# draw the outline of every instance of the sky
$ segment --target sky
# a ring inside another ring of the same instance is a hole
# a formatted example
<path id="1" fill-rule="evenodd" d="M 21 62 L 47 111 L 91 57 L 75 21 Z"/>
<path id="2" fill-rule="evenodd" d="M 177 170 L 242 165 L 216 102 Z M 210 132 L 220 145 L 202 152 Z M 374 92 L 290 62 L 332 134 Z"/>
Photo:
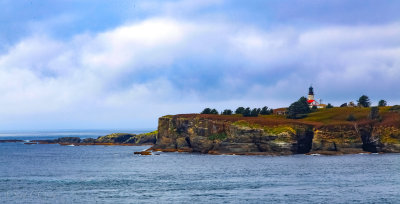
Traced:
<path id="1" fill-rule="evenodd" d="M 400 50 L 400 1 L 354 0 L 325 1 L 321 0 L 155 0 L 0 0 L 0 130 L 108 129 L 156 129 L 159 116 L 182 113 L 197 113 L 207 107 L 214 108 L 220 111 L 240 107 L 286 107 L 308 93 L 308 86 L 313 85 L 316 98 L 336 106 L 346 102 L 355 101 L 363 94 L 369 96 L 374 106 L 382 98 L 390 105 L 400 104 Z"/>

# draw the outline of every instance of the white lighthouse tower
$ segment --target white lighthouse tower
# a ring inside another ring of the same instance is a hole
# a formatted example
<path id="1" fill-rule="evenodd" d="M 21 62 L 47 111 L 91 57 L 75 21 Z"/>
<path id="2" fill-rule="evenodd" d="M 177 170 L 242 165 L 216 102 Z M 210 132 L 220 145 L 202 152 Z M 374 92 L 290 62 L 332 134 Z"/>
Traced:
<path id="1" fill-rule="evenodd" d="M 307 101 L 308 103 L 310 108 L 313 108 L 311 107 L 316 106 L 318 108 L 322 108 L 326 106 L 323 104 L 318 103 L 315 99 L 314 94 L 313 87 L 311 86 L 310 85 L 309 90 Z"/>
<path id="2" fill-rule="evenodd" d="M 311 85 L 309 88 L 308 99 L 308 101 L 315 101 L 314 96 L 313 88 Z"/>

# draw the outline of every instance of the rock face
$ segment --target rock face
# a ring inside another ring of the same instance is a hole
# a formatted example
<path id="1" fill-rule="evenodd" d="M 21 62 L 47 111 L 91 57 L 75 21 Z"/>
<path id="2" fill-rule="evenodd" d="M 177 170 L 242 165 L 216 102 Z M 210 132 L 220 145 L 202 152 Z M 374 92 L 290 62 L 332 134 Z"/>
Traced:
<path id="1" fill-rule="evenodd" d="M 329 125 L 315 127 L 315 126 L 303 124 L 282 124 L 274 126 L 254 126 L 241 122 L 236 122 L 198 117 L 164 116 L 159 119 L 158 133 L 155 146 L 152 148 L 164 151 L 184 151 L 214 154 L 243 154 L 256 155 L 260 154 L 283 155 L 303 153 L 342 154 L 368 152 L 400 152 L 400 129 L 392 126 L 383 126 L 374 122 L 361 124 Z"/>
<path id="2" fill-rule="evenodd" d="M 229 154 L 266 154 L 283 155 L 301 153 L 310 152 L 313 135 L 312 127 L 304 125 L 300 125 L 284 127 L 266 128 L 260 128 L 248 127 L 243 124 L 220 120 L 214 120 L 203 118 L 183 118 L 175 116 L 171 117 L 166 116 L 159 119 L 157 142 L 153 149 L 175 149 L 178 151 L 189 151 L 205 153 L 218 154 L 222 153 Z"/>

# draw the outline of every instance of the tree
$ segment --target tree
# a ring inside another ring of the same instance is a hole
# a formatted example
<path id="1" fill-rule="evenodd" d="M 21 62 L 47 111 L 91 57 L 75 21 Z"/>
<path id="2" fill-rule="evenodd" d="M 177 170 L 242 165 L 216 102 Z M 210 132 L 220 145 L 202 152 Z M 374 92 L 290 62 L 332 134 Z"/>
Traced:
<path id="1" fill-rule="evenodd" d="M 387 102 L 386 101 L 382 99 L 382 101 L 381 99 L 378 103 L 378 106 L 381 107 L 387 106 Z"/>
<path id="2" fill-rule="evenodd" d="M 250 114 L 251 117 L 257 117 L 259 113 L 259 109 L 255 108 L 253 109 L 252 110 Z"/>
<path id="3" fill-rule="evenodd" d="M 244 107 L 239 107 L 235 110 L 235 114 L 243 114 L 243 113 L 245 109 Z"/>
<path id="4" fill-rule="evenodd" d="M 358 106 L 366 107 L 370 107 L 371 102 L 370 101 L 369 97 L 365 95 L 362 95 L 357 102 L 358 102 Z"/>
<path id="5" fill-rule="evenodd" d="M 333 108 L 334 106 L 329 103 L 328 104 L 326 107 L 327 108 Z"/>
<path id="6" fill-rule="evenodd" d="M 210 112 L 210 114 L 213 114 L 218 115 L 218 111 L 216 109 L 212 109 Z"/>
<path id="7" fill-rule="evenodd" d="M 250 107 L 248 107 L 245 109 L 244 110 L 242 114 L 244 117 L 250 117 L 251 115 L 251 111 Z"/>
<path id="8" fill-rule="evenodd" d="M 210 108 L 206 108 L 200 113 L 203 114 L 210 114 L 211 113 L 211 109 Z"/>
<path id="9" fill-rule="evenodd" d="M 379 108 L 377 107 L 371 107 L 370 114 L 369 113 L 369 118 L 373 120 L 376 119 L 380 119 Z"/>
<path id="10" fill-rule="evenodd" d="M 263 115 L 270 115 L 271 114 L 271 110 L 267 108 L 269 107 L 265 106 L 261 109 L 260 114 Z"/>
<path id="11" fill-rule="evenodd" d="M 347 107 L 347 103 L 342 103 L 344 104 L 340 105 L 340 107 Z"/>
<path id="12" fill-rule="evenodd" d="M 309 106 L 305 97 L 301 97 L 299 100 L 293 103 L 289 106 L 288 111 L 287 118 L 292 118 L 294 119 L 306 117 L 306 114 L 310 112 L 310 110 Z"/>
<path id="13" fill-rule="evenodd" d="M 232 110 L 228 109 L 225 109 L 222 113 L 222 115 L 232 115 Z"/>

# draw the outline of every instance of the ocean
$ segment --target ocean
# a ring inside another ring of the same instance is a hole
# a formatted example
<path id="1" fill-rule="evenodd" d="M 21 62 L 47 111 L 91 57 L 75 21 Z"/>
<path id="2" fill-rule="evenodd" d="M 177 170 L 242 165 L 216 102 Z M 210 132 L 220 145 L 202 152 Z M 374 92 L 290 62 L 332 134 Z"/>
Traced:
<path id="1" fill-rule="evenodd" d="M 364 154 L 337 156 L 312 156 L 304 155 L 282 156 L 252 156 L 208 155 L 192 153 L 161 153 L 149 156 L 134 155 L 133 152 L 144 150 L 150 146 L 61 146 L 57 144 L 29 145 L 21 143 L 0 143 L 0 203 L 198 203 L 400 203 L 400 154 Z M 63 131 L 59 132 L 34 132 L 16 133 L 10 132 L 0 134 L 0 139 L 51 139 L 68 136 L 90 137 L 94 138 L 109 133 L 109 131 Z M 134 134 L 145 131 L 129 131 Z"/>

